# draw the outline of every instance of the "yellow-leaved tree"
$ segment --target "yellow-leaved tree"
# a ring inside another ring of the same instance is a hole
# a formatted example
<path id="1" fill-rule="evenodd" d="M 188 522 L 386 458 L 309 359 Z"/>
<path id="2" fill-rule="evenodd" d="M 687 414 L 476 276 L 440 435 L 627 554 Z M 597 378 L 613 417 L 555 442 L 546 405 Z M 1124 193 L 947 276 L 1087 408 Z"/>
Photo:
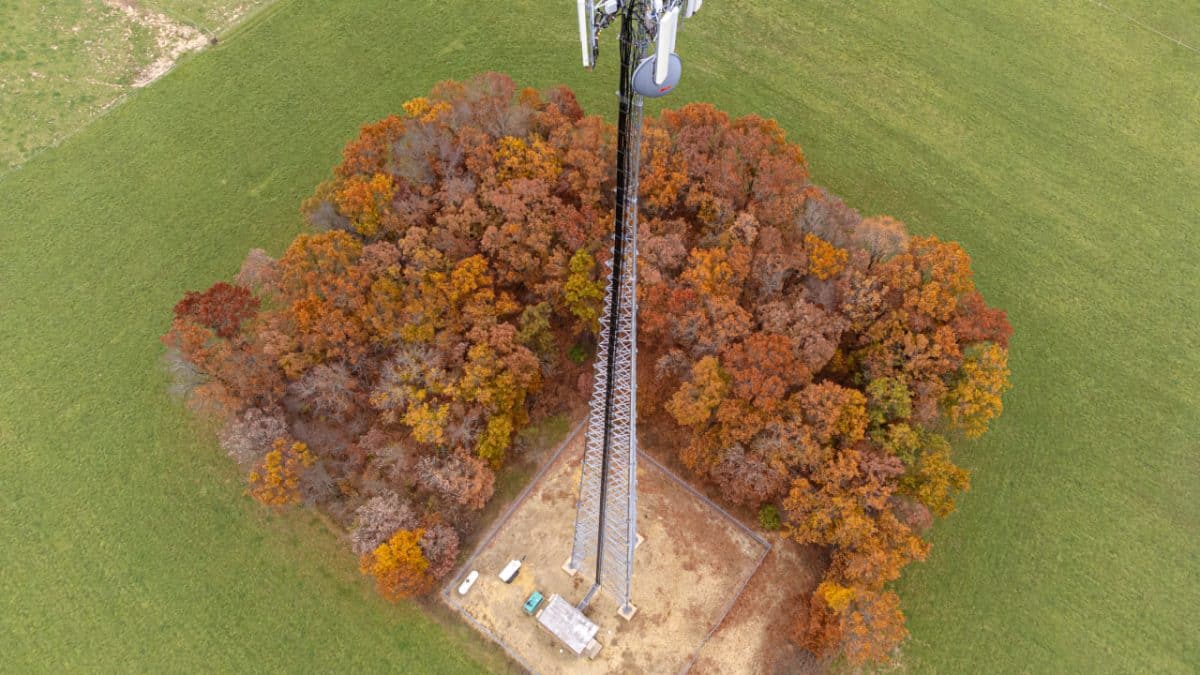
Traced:
<path id="1" fill-rule="evenodd" d="M 300 480 L 304 470 L 312 466 L 315 461 L 306 444 L 298 441 L 290 443 L 284 438 L 277 438 L 274 442 L 272 450 L 266 454 L 259 464 L 252 469 L 248 478 L 250 494 L 257 500 L 265 505 L 282 506 L 297 502 L 300 498 Z"/>
<path id="2" fill-rule="evenodd" d="M 360 559 L 360 568 L 364 574 L 369 574 L 375 577 L 379 592 L 386 598 L 393 601 L 426 593 L 432 586 L 435 580 L 429 573 L 429 563 L 420 546 L 420 541 L 426 530 L 420 528 L 413 530 L 400 529 L 386 541 Z"/>

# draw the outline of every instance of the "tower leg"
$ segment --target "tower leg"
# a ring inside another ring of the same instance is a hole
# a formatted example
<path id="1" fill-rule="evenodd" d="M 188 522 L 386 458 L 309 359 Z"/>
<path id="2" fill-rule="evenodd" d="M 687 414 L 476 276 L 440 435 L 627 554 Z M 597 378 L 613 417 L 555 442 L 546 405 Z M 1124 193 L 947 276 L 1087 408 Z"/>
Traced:
<path id="1" fill-rule="evenodd" d="M 577 576 L 580 571 L 578 567 L 572 565 L 572 558 L 568 557 L 568 559 L 562 564 L 561 568 L 568 576 L 573 577 Z"/>
<path id="2" fill-rule="evenodd" d="M 590 406 L 571 560 L 563 567 L 566 572 L 578 571 L 594 553 L 595 571 L 593 586 L 580 605 L 583 609 L 601 586 L 616 599 L 624 615 L 632 616 L 636 609 L 629 603 L 636 532 L 636 465 L 637 457 L 636 422 L 636 388 L 638 183 L 642 119 L 642 98 L 632 86 L 632 76 L 648 45 L 643 13 L 647 6 L 641 1 L 630 1 L 623 8 L 621 31 L 621 79 L 619 97 L 616 197 L 612 257 L 607 263 L 609 270 L 604 312 L 601 318 L 601 336 L 596 355 L 594 385 Z"/>

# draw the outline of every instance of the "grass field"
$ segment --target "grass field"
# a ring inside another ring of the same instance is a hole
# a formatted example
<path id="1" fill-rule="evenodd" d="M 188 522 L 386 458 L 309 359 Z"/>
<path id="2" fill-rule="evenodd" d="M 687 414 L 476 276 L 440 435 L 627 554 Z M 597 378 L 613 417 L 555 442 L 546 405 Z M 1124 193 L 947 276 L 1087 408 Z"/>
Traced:
<path id="1" fill-rule="evenodd" d="M 900 584 L 913 634 L 904 658 L 914 672 L 1061 672 L 1196 671 L 1200 660 L 1193 615 L 1200 602 L 1200 320 L 1200 190 L 1200 54 L 1145 27 L 1196 45 L 1194 2 L 967 2 L 713 1 L 679 39 L 688 74 L 671 106 L 693 98 L 777 118 L 805 148 L 817 179 L 868 213 L 886 212 L 967 246 L 988 301 L 1008 309 L 1016 329 L 1007 412 L 988 437 L 962 450 L 976 483 L 956 514 L 935 530 L 935 553 Z M 515 0 L 494 11 L 426 0 L 280 1 L 64 143 L 0 179 L 0 587 L 0 649 L 6 670 L 381 670 L 462 672 L 477 658 L 486 669 L 500 664 L 463 629 L 447 631 L 408 605 L 392 607 L 372 597 L 349 556 L 303 513 L 271 517 L 247 500 L 231 465 L 165 394 L 157 340 L 180 293 L 231 274 L 251 245 L 278 252 L 301 226 L 296 209 L 361 123 L 392 112 L 436 81 L 501 67 L 534 86 L 569 82 L 591 110 L 612 111 L 613 44 L 598 75 L 577 70 L 571 8 L 538 0 Z"/>
<path id="2" fill-rule="evenodd" d="M 220 34 L 269 0 L 7 0 L 0 5 L 0 175 L 80 129 L 138 86 L 158 59 L 168 55 L 172 45 L 186 40 L 185 33 L 195 36 Z M 143 12 L 126 13 L 115 5 L 122 3 L 142 8 Z"/>
<path id="3" fill-rule="evenodd" d="M 275 0 L 140 0 L 141 5 L 165 14 L 176 20 L 195 26 L 207 32 L 219 34 L 235 24 L 241 19 L 270 4 Z"/>

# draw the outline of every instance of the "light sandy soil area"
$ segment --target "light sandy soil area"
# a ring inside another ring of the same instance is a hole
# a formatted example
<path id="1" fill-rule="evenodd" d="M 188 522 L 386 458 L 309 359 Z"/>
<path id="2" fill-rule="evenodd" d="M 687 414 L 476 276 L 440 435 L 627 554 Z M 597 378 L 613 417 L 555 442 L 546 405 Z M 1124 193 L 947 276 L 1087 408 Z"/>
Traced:
<path id="1" fill-rule="evenodd" d="M 451 606 L 463 612 L 533 670 L 540 673 L 677 673 L 717 646 L 732 653 L 712 656 L 713 663 L 730 664 L 720 672 L 758 672 L 753 662 L 738 660 L 746 640 L 735 635 L 708 643 L 709 636 L 761 562 L 767 549 L 743 528 L 683 487 L 660 469 L 643 461 L 638 470 L 639 502 L 638 530 L 645 539 L 635 554 L 633 601 L 639 610 L 629 623 L 617 615 L 615 601 L 602 591 L 585 613 L 601 628 L 596 638 L 604 647 L 593 662 L 574 655 L 521 610 L 523 602 L 536 589 L 547 597 L 556 592 L 574 604 L 586 594 L 591 579 L 585 573 L 570 578 L 561 568 L 569 553 L 584 435 L 578 433 L 490 541 L 484 543 L 474 560 L 454 580 L 446 597 Z M 496 575 L 509 560 L 526 556 L 519 576 L 510 584 L 502 583 Z M 471 569 L 479 570 L 480 578 L 464 598 L 454 588 Z"/>
<path id="2" fill-rule="evenodd" d="M 753 665 L 752 671 L 758 673 L 796 674 L 821 672 L 825 669 L 810 653 L 791 645 L 787 638 L 794 606 L 802 594 L 810 593 L 819 582 L 824 563 L 816 547 L 802 546 L 776 535 L 770 552 L 718 630 L 707 643 L 691 671 L 696 674 L 715 675 L 747 671 L 748 666 Z"/>
<path id="3" fill-rule="evenodd" d="M 144 87 L 168 72 L 178 58 L 186 52 L 198 50 L 208 43 L 208 38 L 197 28 L 177 22 L 165 14 L 143 6 L 132 0 L 102 0 L 105 5 L 122 13 L 133 24 L 148 29 L 154 37 L 155 51 L 156 58 L 138 72 L 132 83 L 133 88 Z"/>

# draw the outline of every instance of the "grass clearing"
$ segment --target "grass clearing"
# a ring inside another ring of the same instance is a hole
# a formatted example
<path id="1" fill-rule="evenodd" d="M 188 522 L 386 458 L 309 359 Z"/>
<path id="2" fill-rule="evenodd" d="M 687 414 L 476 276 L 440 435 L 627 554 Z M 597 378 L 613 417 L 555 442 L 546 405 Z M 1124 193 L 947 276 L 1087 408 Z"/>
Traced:
<path id="1" fill-rule="evenodd" d="M 137 0 L 139 5 L 163 13 L 181 22 L 195 26 L 207 33 L 221 34 L 248 16 L 270 5 L 275 0 Z"/>
<path id="2" fill-rule="evenodd" d="M 885 212 L 967 246 L 988 302 L 1007 309 L 1016 328 L 1007 412 L 988 436 L 960 451 L 976 480 L 957 513 L 935 529 L 931 561 L 911 568 L 900 586 L 913 633 L 904 658 L 913 671 L 1073 672 L 1192 671 L 1200 668 L 1192 618 L 1200 593 L 1193 577 L 1200 554 L 1200 321 L 1200 191 L 1200 56 L 1090 2 L 929 3 L 912 0 L 869 6 L 833 1 L 729 0 L 708 7 L 679 40 L 688 75 L 669 105 L 708 99 L 733 112 L 777 117 L 806 151 L 817 179 L 867 213 Z M 0 541 L 0 652 L 13 670 L 390 670 L 462 672 L 471 658 L 494 659 L 468 630 L 445 631 L 408 605 L 390 606 L 372 597 L 349 555 L 304 513 L 271 516 L 243 497 L 240 479 L 207 434 L 165 396 L 157 340 L 180 293 L 231 275 L 249 247 L 279 252 L 301 225 L 296 211 L 361 123 L 386 115 L 437 81 L 502 67 L 532 86 L 569 82 L 589 110 L 612 113 L 615 45 L 608 35 L 599 74 L 578 70 L 572 11 L 535 0 L 515 0 L 496 12 L 429 1 L 281 2 L 53 150 L 0 179 L 0 456 Z M 1189 3 L 1159 0 L 1134 9 L 1159 30 L 1197 25 Z"/>
<path id="3" fill-rule="evenodd" d="M 18 0 L 0 3 L 0 109 L 0 176 L 39 152 L 77 131 L 134 90 L 164 73 L 179 57 L 208 43 L 207 36 L 221 33 L 268 0 L 157 0 L 150 2 L 131 0 Z"/>

